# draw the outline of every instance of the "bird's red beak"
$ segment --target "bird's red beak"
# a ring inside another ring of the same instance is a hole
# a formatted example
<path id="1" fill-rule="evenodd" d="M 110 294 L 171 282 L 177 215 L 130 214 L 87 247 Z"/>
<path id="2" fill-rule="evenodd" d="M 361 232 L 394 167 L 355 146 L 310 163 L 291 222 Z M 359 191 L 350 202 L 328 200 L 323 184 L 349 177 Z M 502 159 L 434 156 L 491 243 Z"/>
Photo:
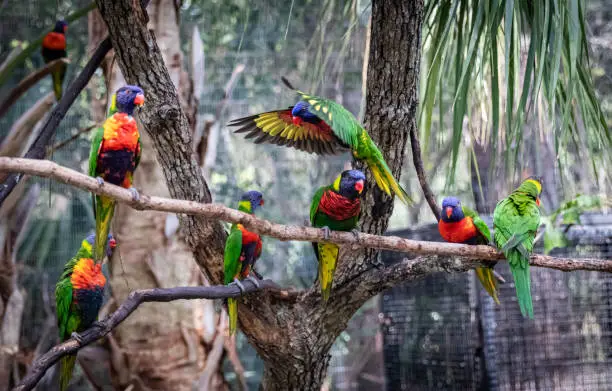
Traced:
<path id="1" fill-rule="evenodd" d="M 453 207 L 449 207 L 451 206 L 447 207 L 446 206 L 445 210 L 447 217 L 450 218 L 453 212 Z"/>
<path id="2" fill-rule="evenodd" d="M 539 208 L 541 203 L 540 200 L 540 199 L 538 196 L 536 199 L 536 204 Z"/>
<path id="3" fill-rule="evenodd" d="M 65 34 L 67 30 L 67 25 L 63 27 L 63 30 Z"/>
<path id="4" fill-rule="evenodd" d="M 364 181 L 362 180 L 358 180 L 355 184 L 355 190 L 359 193 L 360 195 L 363 190 L 364 186 Z"/>
<path id="5" fill-rule="evenodd" d="M 293 116 L 292 119 L 293 124 L 297 126 L 300 126 L 303 121 L 301 117 L 297 116 Z"/>
<path id="6" fill-rule="evenodd" d="M 138 106 L 140 106 L 144 103 L 145 99 L 144 95 L 142 94 L 137 94 L 135 98 L 134 99 L 134 104 Z"/>
<path id="7" fill-rule="evenodd" d="M 261 199 L 259 205 L 262 206 L 264 205 L 264 199 Z"/>
<path id="8" fill-rule="evenodd" d="M 111 249 L 115 249 L 116 245 L 116 240 L 113 238 L 109 240 L 109 245 Z"/>

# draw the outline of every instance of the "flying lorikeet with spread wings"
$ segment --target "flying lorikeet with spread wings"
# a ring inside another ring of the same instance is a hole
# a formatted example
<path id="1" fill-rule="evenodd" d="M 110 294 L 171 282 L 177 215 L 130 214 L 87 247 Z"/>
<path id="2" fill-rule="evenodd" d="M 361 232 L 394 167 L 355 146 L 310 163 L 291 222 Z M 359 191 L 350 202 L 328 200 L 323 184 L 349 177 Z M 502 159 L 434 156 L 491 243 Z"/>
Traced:
<path id="1" fill-rule="evenodd" d="M 95 234 L 91 234 L 83 241 L 76 255 L 68 261 L 56 286 L 55 294 L 57 318 L 60 337 L 61 342 L 73 337 L 80 343 L 80 337 L 78 333 L 87 329 L 95 322 L 102 303 L 106 280 L 101 270 L 101 264 L 93 262 L 92 255 L 92 249 L 95 239 Z M 60 387 L 61 391 L 66 389 L 71 378 L 76 359 L 76 353 L 62 357 L 60 367 Z M 109 233 L 106 254 L 109 258 L 116 244 L 114 238 Z"/>
<path id="2" fill-rule="evenodd" d="M 144 102 L 144 93 L 140 87 L 127 85 L 118 89 L 112 98 L 110 114 L 101 128 L 98 128 L 92 142 L 89 160 L 89 175 L 95 177 L 101 186 L 106 181 L 131 190 L 135 200 L 139 197 L 138 192 L 131 186 L 134 172 L 139 163 L 141 151 L 140 137 L 136 121 L 132 116 L 136 106 L 141 106 Z M 104 255 L 103 251 L 113 215 L 116 202 L 110 197 L 93 195 L 93 206 L 96 223 L 96 242 L 93 255 L 96 262 L 100 262 Z"/>
<path id="3" fill-rule="evenodd" d="M 224 256 L 224 283 L 227 285 L 235 283 L 243 292 L 244 288 L 239 281 L 245 278 L 250 279 L 255 285 L 259 286 L 257 279 L 250 274 L 255 273 L 254 266 L 262 251 L 262 241 L 260 236 L 256 233 L 248 231 L 242 224 L 233 224 L 226 242 Z M 249 191 L 243 194 L 239 202 L 238 210 L 246 213 L 253 214 L 258 208 L 264 204 L 263 195 L 257 191 Z M 229 321 L 229 327 L 230 335 L 234 334 L 237 328 L 237 298 L 227 298 Z"/>
<path id="4" fill-rule="evenodd" d="M 45 63 L 47 63 L 67 56 L 66 47 L 66 38 L 65 34 L 67 29 L 67 22 L 60 20 L 56 22 L 54 29 L 45 36 L 42 43 L 42 55 Z M 57 100 L 59 101 L 62 96 L 62 88 L 66 70 L 66 64 L 61 64 L 58 69 L 52 72 L 53 89 Z"/>
<path id="5" fill-rule="evenodd" d="M 443 239 L 452 243 L 457 243 L 477 245 L 488 245 L 491 241 L 491 236 L 489 228 L 476 212 L 464 206 L 462 206 L 460 200 L 455 197 L 448 197 L 443 200 L 441 217 L 438 224 L 439 232 Z M 489 294 L 498 305 L 499 302 L 495 279 L 492 267 L 478 267 L 476 271 L 477 276 L 482 285 Z"/>
<path id="6" fill-rule="evenodd" d="M 517 297 L 522 315 L 533 319 L 533 306 L 531 292 L 529 265 L 529 259 L 533 250 L 535 237 L 540 223 L 540 201 L 539 196 L 542 190 L 542 180 L 536 177 L 531 177 L 526 180 L 506 198 L 499 201 L 494 211 L 494 241 L 496 245 L 505 255 L 509 263 L 515 282 Z"/>
<path id="7" fill-rule="evenodd" d="M 356 232 L 355 228 L 357 225 L 361 209 L 361 202 L 360 197 L 364 188 L 366 179 L 364 173 L 358 170 L 346 170 L 339 175 L 332 185 L 319 188 L 313 197 L 310 209 L 310 220 L 313 227 L 324 229 L 326 238 L 328 238 L 330 229 L 340 231 L 351 231 Z M 323 300 L 327 302 L 330 295 L 339 252 L 339 246 L 332 243 L 312 243 L 319 263 L 318 278 L 320 282 Z"/>
<path id="8" fill-rule="evenodd" d="M 258 144 L 266 142 L 278 145 L 292 147 L 301 150 L 322 155 L 329 154 L 336 154 L 350 149 L 355 158 L 366 162 L 372 173 L 379 188 L 390 196 L 395 194 L 405 203 L 409 205 L 412 201 L 409 196 L 396 180 L 384 159 L 383 155 L 369 135 L 367 131 L 348 110 L 341 105 L 331 100 L 316 96 L 294 89 L 287 80 L 282 78 L 286 85 L 298 93 L 300 100 L 295 105 L 285 109 L 276 110 L 233 120 L 228 126 L 240 126 L 235 133 L 247 133 L 245 138 L 255 138 L 254 142 Z"/>

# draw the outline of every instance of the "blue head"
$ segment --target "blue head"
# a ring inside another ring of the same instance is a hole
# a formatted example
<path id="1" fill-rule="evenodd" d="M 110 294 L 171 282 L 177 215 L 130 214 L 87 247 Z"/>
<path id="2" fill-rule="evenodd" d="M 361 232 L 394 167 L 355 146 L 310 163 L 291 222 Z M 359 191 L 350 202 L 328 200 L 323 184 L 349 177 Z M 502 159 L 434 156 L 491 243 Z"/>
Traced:
<path id="1" fill-rule="evenodd" d="M 358 170 L 345 170 L 338 176 L 333 185 L 334 190 L 343 196 L 350 199 L 354 199 L 359 197 L 362 193 L 365 186 L 366 177 L 362 171 Z"/>
<path id="2" fill-rule="evenodd" d="M 309 111 L 310 104 L 304 101 L 298 101 L 292 110 L 293 123 L 298 126 L 300 125 L 302 121 L 313 123 L 317 123 L 321 121 L 317 116 Z"/>
<path id="3" fill-rule="evenodd" d="M 262 193 L 252 190 L 244 193 L 241 198 L 239 204 L 239 210 L 248 213 L 254 213 L 260 206 L 264 205 L 264 201 Z"/>
<path id="4" fill-rule="evenodd" d="M 456 222 L 460 221 L 464 218 L 464 214 L 462 209 L 460 200 L 455 197 L 448 197 L 443 200 L 442 204 L 442 208 L 441 219 L 445 222 Z"/>
<path id="5" fill-rule="evenodd" d="M 114 250 L 116 246 L 116 241 L 113 236 L 113 235 L 109 233 L 108 235 L 108 239 L 106 247 L 106 255 L 109 259 L 111 257 Z M 95 244 L 95 232 L 94 232 L 90 234 L 85 239 L 92 249 Z"/>
<path id="6" fill-rule="evenodd" d="M 136 106 L 143 106 L 145 99 L 143 90 L 140 87 L 132 85 L 127 85 L 122 87 L 117 90 L 113 97 L 113 102 L 111 103 L 111 107 L 116 109 L 119 112 L 123 112 L 132 115 Z"/>
<path id="7" fill-rule="evenodd" d="M 58 20 L 56 23 L 54 28 L 53 31 L 54 32 L 65 34 L 68 25 L 67 24 L 64 20 Z"/>

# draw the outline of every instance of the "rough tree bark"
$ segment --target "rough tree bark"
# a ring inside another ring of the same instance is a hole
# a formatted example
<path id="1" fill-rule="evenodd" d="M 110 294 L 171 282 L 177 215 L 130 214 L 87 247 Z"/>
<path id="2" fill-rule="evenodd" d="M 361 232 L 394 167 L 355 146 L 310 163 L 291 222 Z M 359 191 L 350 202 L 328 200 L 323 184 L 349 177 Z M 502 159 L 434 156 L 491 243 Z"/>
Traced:
<path id="1" fill-rule="evenodd" d="M 326 306 L 322 305 L 318 286 L 314 286 L 300 295 L 296 301 L 290 301 L 267 294 L 258 295 L 256 299 L 243 298 L 239 310 L 241 328 L 264 361 L 265 367 L 262 388 L 266 390 L 319 390 L 330 360 L 329 349 L 355 311 L 369 298 L 399 281 L 392 278 L 380 284 L 381 272 L 377 263 L 378 252 L 368 250 L 365 254 L 349 254 L 339 265 L 333 295 Z M 172 197 L 210 203 L 211 196 L 191 151 L 192 140 L 186 115 L 180 107 L 178 98 L 154 37 L 146 28 L 146 12 L 129 1 L 96 0 L 101 13 L 107 23 L 119 65 L 128 82 L 142 86 L 147 96 L 147 107 L 138 115 L 151 138 Z M 372 40 L 368 73 L 367 120 L 371 135 L 381 148 L 395 175 L 399 176 L 410 125 L 415 127 L 413 118 L 417 107 L 416 91 L 420 50 L 420 31 L 423 3 L 397 0 L 373 1 L 372 8 Z M 194 251 L 196 260 L 213 285 L 222 282 L 222 256 L 225 234 L 220 224 L 197 216 L 180 216 L 182 233 Z M 365 214 L 362 220 L 363 230 L 373 233 L 385 231 L 392 208 L 392 200 L 371 185 L 366 197 Z"/>
<path id="2" fill-rule="evenodd" d="M 113 332 L 114 342 L 110 344 L 114 359 L 113 384 L 122 389 L 132 385 L 142 389 L 159 390 L 190 390 L 206 366 L 215 368 L 207 385 L 215 389 L 226 388 L 220 368 L 223 357 L 217 357 L 214 363 L 209 363 L 208 353 L 212 350 L 215 337 L 224 330 L 216 328 L 219 319 L 215 312 L 213 302 L 196 300 L 143 306 L 119 328 Z M 202 284 L 202 277 L 192 253 L 181 234 L 172 229 L 176 216 L 152 211 L 140 213 L 120 204 L 113 222 L 113 229 L 120 245 L 120 251 L 111 261 L 111 284 L 114 303 L 121 303 L 134 288 L 186 286 Z M 182 65 L 183 56 L 179 45 L 178 4 L 171 0 L 152 1 L 148 9 L 150 29 L 156 32 L 160 51 L 174 85 L 179 90 L 181 106 L 189 112 L 190 125 L 193 129 L 197 109 L 190 80 Z M 153 142 L 147 133 L 143 132 L 141 139 L 144 152 L 134 179 L 134 186 L 147 193 L 169 195 L 161 168 L 153 152 Z M 113 92 L 126 82 L 112 56 L 102 65 L 109 92 Z M 96 11 L 90 18 L 90 31 L 95 35 L 108 35 L 102 19 Z M 98 105 L 104 115 L 106 111 L 105 105 Z M 149 90 L 145 98 L 149 100 Z"/>

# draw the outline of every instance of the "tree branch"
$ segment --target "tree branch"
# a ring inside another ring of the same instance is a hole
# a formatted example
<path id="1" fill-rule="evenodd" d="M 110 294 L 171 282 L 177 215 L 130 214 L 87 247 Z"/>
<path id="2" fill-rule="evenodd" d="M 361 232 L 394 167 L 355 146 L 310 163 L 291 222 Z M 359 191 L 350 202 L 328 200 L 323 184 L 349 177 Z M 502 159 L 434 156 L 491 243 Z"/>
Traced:
<path id="1" fill-rule="evenodd" d="M 82 340 L 81 344 L 72 338 L 53 347 L 46 353 L 34 361 L 29 372 L 12 391 L 20 391 L 32 390 L 48 369 L 62 357 L 71 354 L 105 336 L 122 322 L 144 302 L 168 302 L 177 300 L 210 299 L 223 299 L 231 297 L 238 297 L 243 294 L 237 286 L 233 285 L 229 286 L 218 285 L 216 286 L 190 286 L 186 287 L 145 289 L 133 291 L 117 310 L 104 319 L 80 334 Z M 265 290 L 270 290 L 289 295 L 287 291 L 282 291 L 277 284 L 270 280 L 259 281 L 260 287 L 256 287 L 252 281 L 246 279 L 243 283 L 245 290 L 244 294 Z"/>
<path id="2" fill-rule="evenodd" d="M 16 158 L 0 157 L 0 172 L 13 172 L 52 178 L 63 183 L 101 195 L 107 196 L 138 210 L 151 210 L 192 215 L 199 215 L 211 219 L 242 224 L 254 232 L 284 241 L 326 242 L 323 231 L 316 228 L 276 224 L 219 204 L 206 204 L 190 201 L 142 195 L 138 201 L 133 200 L 130 190 L 107 183 L 100 187 L 95 178 L 61 166 L 51 161 Z M 392 236 L 383 236 L 360 233 L 357 239 L 352 233 L 332 231 L 328 242 L 366 248 L 373 248 L 422 255 L 433 255 L 470 258 L 488 261 L 496 261 L 505 259 L 502 253 L 490 246 L 477 246 L 438 242 L 418 241 Z M 559 258 L 541 255 L 531 255 L 531 265 L 566 271 L 585 270 L 612 272 L 612 260 Z"/>
<path id="3" fill-rule="evenodd" d="M 49 116 L 40 133 L 24 157 L 35 159 L 42 159 L 46 156 L 47 147 L 61 121 L 79 94 L 86 86 L 96 70 L 112 46 L 110 39 L 106 38 L 98 47 L 89 61 L 78 76 L 69 86 L 65 91 L 62 97 Z M 23 177 L 19 175 L 9 175 L 0 186 L 0 206 L 5 201 L 8 196 Z"/>
<path id="4" fill-rule="evenodd" d="M 50 62 L 41 68 L 40 68 L 32 72 L 19 82 L 17 86 L 13 88 L 4 100 L 0 104 L 0 117 L 2 117 L 6 112 L 23 94 L 40 80 L 57 69 L 63 64 L 69 64 L 69 60 L 65 58 L 61 58 Z"/>
<path id="5" fill-rule="evenodd" d="M 410 137 L 413 161 L 416 173 L 425 198 L 429 205 L 436 219 L 439 220 L 441 211 L 436 202 L 435 197 L 427 181 L 426 174 L 423 165 L 421 148 L 417 133 L 417 128 L 416 125 L 411 127 L 410 133 Z"/>

